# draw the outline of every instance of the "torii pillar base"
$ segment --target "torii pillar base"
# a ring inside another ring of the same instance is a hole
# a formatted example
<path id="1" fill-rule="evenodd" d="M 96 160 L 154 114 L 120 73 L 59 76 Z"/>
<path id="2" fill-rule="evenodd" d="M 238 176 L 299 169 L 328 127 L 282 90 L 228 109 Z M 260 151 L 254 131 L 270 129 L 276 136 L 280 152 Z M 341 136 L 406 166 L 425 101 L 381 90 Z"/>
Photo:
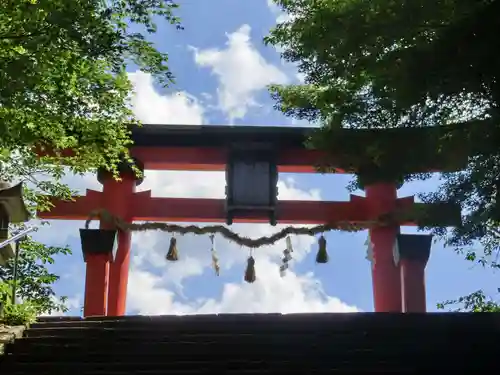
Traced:
<path id="1" fill-rule="evenodd" d="M 86 270 L 85 289 L 83 317 L 98 316 L 105 316 L 107 312 L 107 299 L 109 275 L 109 254 L 92 254 L 90 253 L 86 255 Z"/>

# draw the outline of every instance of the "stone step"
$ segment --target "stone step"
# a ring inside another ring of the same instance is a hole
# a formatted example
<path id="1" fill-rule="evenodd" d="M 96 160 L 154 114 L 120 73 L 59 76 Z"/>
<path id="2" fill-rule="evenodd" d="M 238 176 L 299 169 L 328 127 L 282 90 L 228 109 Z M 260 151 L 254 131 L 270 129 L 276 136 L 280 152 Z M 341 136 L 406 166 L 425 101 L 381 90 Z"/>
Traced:
<path id="1" fill-rule="evenodd" d="M 287 362 L 279 361 L 271 361 L 227 360 L 223 362 L 209 361 L 204 362 L 190 361 L 170 363 L 166 362 L 159 363 L 143 361 L 139 358 L 134 361 L 111 361 L 98 363 L 88 362 L 59 361 L 55 362 L 50 361 L 30 362 L 11 362 L 5 361 L 2 365 L 2 370 L 9 374 L 14 369 L 19 372 L 42 374 L 71 374 L 91 373 L 95 371 L 127 371 L 127 373 L 135 373 L 141 371 L 163 370 L 165 374 L 173 374 L 193 370 L 201 371 L 205 373 L 208 371 L 227 374 L 233 372 L 265 370 L 275 373 L 281 373 L 308 374 L 315 371 L 325 373 L 362 373 L 366 374 L 379 373 L 414 373 L 416 368 L 411 365 L 385 363 L 381 361 L 377 363 L 369 362 L 336 362 L 332 361 L 328 363 L 291 361 Z M 419 370 L 429 370 L 433 368 L 440 370 L 447 368 L 451 370 L 460 370 L 456 366 L 440 368 L 439 364 L 431 364 L 427 366 L 421 365 Z"/>
<path id="2" fill-rule="evenodd" d="M 331 352 L 318 355 L 314 353 L 306 353 L 302 355 L 293 355 L 293 353 L 278 353 L 271 355 L 266 355 L 261 353 L 245 354 L 243 363 L 257 363 L 263 365 L 286 363 L 293 363 L 297 366 L 333 368 L 355 368 L 360 361 L 371 368 L 390 367 L 402 367 L 419 368 L 449 370 L 454 368 L 459 372 L 465 366 L 469 366 L 468 360 L 457 359 L 456 355 L 439 356 L 439 363 L 436 363 L 436 357 L 431 355 L 424 356 L 407 354 L 401 357 L 396 354 L 381 355 L 375 351 L 369 353 L 335 354 Z M 79 354 L 74 352 L 72 356 L 64 352 L 64 357 L 53 355 L 48 356 L 8 355 L 3 360 L 3 366 L 10 365 L 37 363 L 51 363 L 55 365 L 66 362 L 71 362 L 75 364 L 90 363 L 96 366 L 118 363 L 133 366 L 138 363 L 149 363 L 146 367 L 154 365 L 158 368 L 167 367 L 171 368 L 200 367 L 211 367 L 218 369 L 230 363 L 232 358 L 238 358 L 232 353 L 225 356 L 221 354 L 216 357 L 208 355 L 201 356 L 195 355 L 172 356 L 160 353 L 143 355 L 139 356 L 121 352 L 114 352 L 98 354 Z M 476 355 L 480 353 L 458 353 L 462 355 Z M 494 365 L 494 361 L 490 361 L 490 365 Z M 486 364 L 482 363 L 478 365 L 484 366 Z"/>
<path id="3" fill-rule="evenodd" d="M 50 366 L 38 367 L 35 365 L 21 367 L 5 368 L 9 375 L 54 375 L 57 370 L 59 374 L 86 375 L 167 375 L 212 375 L 214 371 L 210 368 L 192 368 L 178 369 L 166 372 L 165 368 L 146 369 L 138 368 L 131 369 L 97 368 L 79 368 L 76 372 L 74 367 L 60 367 L 51 368 Z M 300 369 L 294 370 L 286 369 L 282 371 L 270 368 L 264 368 L 250 369 L 242 368 L 244 369 L 224 370 L 222 373 L 226 375 L 301 375 L 305 374 L 310 375 L 394 375 L 398 374 L 405 375 L 410 375 L 425 374 L 411 369 L 372 369 L 367 371 L 366 369 L 317 369 L 311 368 L 306 371 Z"/>
<path id="4" fill-rule="evenodd" d="M 416 337 L 431 335 L 435 337 L 444 336 L 460 337 L 464 335 L 475 337 L 500 333 L 500 330 L 495 330 L 490 326 L 483 329 L 479 327 L 447 328 L 435 329 L 428 327 L 409 326 L 404 328 L 384 328 L 377 326 L 364 328 L 360 327 L 355 329 L 351 327 L 334 327 L 326 325 L 319 327 L 266 325 L 221 325 L 217 324 L 198 326 L 180 324 L 159 326 L 151 325 L 144 326 L 120 325 L 111 326 L 101 325 L 79 326 L 52 326 L 46 327 L 39 325 L 30 328 L 25 334 L 29 337 L 53 336 L 94 335 L 98 334 L 121 336 L 138 335 L 161 336 L 183 334 L 215 335 L 242 334 L 250 334 L 277 335 L 285 333 L 289 335 L 303 335 L 311 337 L 312 335 L 351 336 L 361 336 L 378 338 L 383 337 L 394 339 L 400 339 L 411 336 Z"/>
<path id="5" fill-rule="evenodd" d="M 277 314 L 255 315 L 251 314 L 147 317 L 142 316 L 77 318 L 42 318 L 25 333 L 25 337 L 6 347 L 7 354 L 0 359 L 0 372 L 19 375 L 86 374 L 90 375 L 157 374 L 202 375 L 215 372 L 226 375 L 288 374 L 427 374 L 431 372 L 484 373 L 497 364 L 495 360 L 500 343 L 499 314 Z"/>
<path id="6" fill-rule="evenodd" d="M 170 374 L 195 373 L 203 373 L 214 372 L 227 374 L 231 373 L 253 371 L 271 372 L 277 374 L 285 373 L 300 374 L 322 373 L 345 374 L 380 374 L 384 373 L 417 374 L 427 374 L 434 371 L 464 373 L 484 373 L 492 368 L 497 363 L 493 359 L 482 361 L 471 361 L 469 356 L 452 358 L 430 357 L 426 361 L 422 361 L 417 358 L 407 361 L 392 361 L 379 358 L 371 360 L 365 360 L 362 355 L 353 360 L 341 359 L 334 357 L 318 359 L 312 358 L 305 360 L 299 357 L 286 360 L 274 359 L 270 360 L 249 358 L 241 356 L 239 360 L 235 360 L 228 356 L 217 361 L 212 358 L 199 359 L 195 358 L 173 361 L 168 358 L 161 359 L 148 357 L 136 356 L 130 357 L 130 353 L 123 353 L 115 358 L 108 358 L 97 361 L 84 355 L 79 359 L 59 357 L 56 362 L 48 358 L 30 361 L 16 360 L 10 357 L 5 357 L 0 365 L 3 373 L 11 374 L 16 373 L 44 375 L 42 374 L 83 374 L 106 373 L 114 373 L 133 374 L 160 371 Z"/>
<path id="7" fill-rule="evenodd" d="M 472 333 L 455 331 L 438 333 L 439 332 L 427 332 L 423 330 L 417 333 L 409 331 L 351 331 L 333 332 L 328 330 L 316 331 L 297 332 L 292 330 L 279 330 L 270 327 L 270 330 L 247 330 L 243 329 L 225 330 L 217 329 L 217 327 L 203 331 L 179 328 L 170 330 L 131 328 L 100 328 L 96 327 L 90 328 L 54 328 L 42 328 L 30 329 L 25 332 L 25 337 L 33 338 L 40 337 L 65 337 L 69 338 L 73 337 L 90 338 L 125 338 L 130 337 L 137 338 L 141 337 L 155 339 L 190 337 L 195 338 L 213 337 L 223 339 L 230 337 L 243 337 L 260 336 L 264 338 L 277 336 L 294 338 L 295 337 L 304 337 L 305 340 L 310 339 L 327 338 L 333 340 L 350 340 L 354 339 L 370 341 L 384 339 L 382 338 L 405 341 L 407 338 L 412 340 L 419 339 L 423 340 L 429 335 L 435 336 L 439 341 L 439 337 L 463 337 L 464 334 L 472 338 L 477 337 L 493 336 L 491 332 L 487 336 L 485 333 L 477 332 Z"/>
<path id="8" fill-rule="evenodd" d="M 298 350 L 314 347 L 320 348 L 327 347 L 333 351 L 338 350 L 370 350 L 374 348 L 385 351 L 394 351 L 410 349 L 440 352 L 460 351 L 475 347 L 490 348 L 500 347 L 500 335 L 494 335 L 475 337 L 467 337 L 467 341 L 461 340 L 452 340 L 448 337 L 438 337 L 428 341 L 423 338 L 406 337 L 402 340 L 392 340 L 382 341 L 384 337 L 368 338 L 354 335 L 345 337 L 325 336 L 271 335 L 227 335 L 223 336 L 195 335 L 145 336 L 129 336 L 125 337 L 103 336 L 81 336 L 29 337 L 16 340 L 15 348 L 26 351 L 31 350 L 36 351 L 54 347 L 70 350 L 74 348 L 81 348 L 87 350 L 106 348 L 111 345 L 127 350 L 136 346 L 135 350 L 142 350 L 149 347 L 194 347 L 203 350 L 221 348 L 260 348 L 267 350 L 282 348 L 288 348 Z"/>
<path id="9" fill-rule="evenodd" d="M 91 342 L 82 344 L 75 341 L 71 344 L 47 345 L 45 340 L 41 340 L 45 345 L 38 344 L 22 345 L 33 341 L 23 339 L 16 342 L 5 359 L 20 363 L 58 361 L 89 362 L 99 363 L 111 361 L 126 362 L 142 361 L 160 363 L 175 363 L 181 361 L 203 362 L 208 361 L 224 363 L 229 358 L 238 358 L 243 357 L 247 360 L 294 361 L 301 363 L 313 363 L 318 361 L 352 362 L 361 361 L 377 366 L 381 361 L 418 366 L 433 366 L 437 357 L 444 366 L 456 365 L 464 359 L 466 365 L 470 358 L 494 358 L 499 345 L 482 345 L 466 344 L 442 346 L 432 342 L 427 345 L 385 345 L 381 347 L 361 348 L 354 345 L 350 347 L 339 345 L 318 344 L 303 342 L 283 344 L 262 342 L 249 345 L 231 345 L 207 343 L 203 344 L 197 343 L 176 342 L 160 343 L 130 341 L 126 344 Z"/>
<path id="10" fill-rule="evenodd" d="M 368 350 L 376 347 L 381 348 L 376 342 L 365 342 L 355 339 L 348 341 L 334 341 L 330 339 L 305 340 L 301 338 L 285 337 L 272 337 L 268 338 L 256 336 L 252 337 L 235 336 L 224 339 L 207 337 L 202 339 L 194 337 L 151 339 L 139 339 L 131 337 L 124 339 L 112 339 L 96 340 L 77 337 L 67 338 L 62 337 L 46 338 L 25 338 L 15 341 L 15 347 L 19 350 L 44 350 L 44 348 L 59 347 L 70 350 L 74 348 L 81 348 L 88 350 L 95 348 L 105 348 L 111 345 L 125 349 L 140 345 L 146 347 L 199 347 L 201 351 L 210 348 L 229 348 L 233 347 L 244 348 L 261 348 L 267 350 L 278 348 L 302 349 L 327 346 L 332 350 L 350 350 L 355 349 Z M 467 343 L 467 345 L 449 345 L 445 346 L 437 342 L 425 345 L 416 345 L 415 341 L 408 340 L 404 342 L 397 342 L 384 344 L 384 349 L 390 350 L 419 347 L 435 350 L 439 349 L 468 347 L 476 343 Z M 495 343 L 499 342 L 498 338 Z"/>
<path id="11" fill-rule="evenodd" d="M 179 333 L 165 334 L 157 333 L 153 335 L 140 331 L 110 332 L 57 332 L 46 331 L 42 332 L 30 332 L 21 340 L 50 340 L 51 342 L 70 343 L 76 340 L 80 342 L 100 342 L 104 343 L 133 341 L 138 342 L 174 342 L 178 341 L 185 342 L 204 343 L 208 342 L 219 343 L 226 345 L 239 344 L 250 344 L 263 341 L 287 344 L 301 340 L 308 342 L 326 342 L 331 345 L 340 344 L 347 345 L 354 343 L 365 346 L 375 345 L 380 340 L 380 336 L 346 335 L 312 335 L 270 334 L 213 334 Z M 414 343 L 415 339 L 410 336 L 400 338 L 396 340 L 402 344 L 407 343 Z M 446 342 L 445 337 L 441 341 Z"/>
<path id="12" fill-rule="evenodd" d="M 353 335 L 352 330 L 333 330 L 326 327 L 321 330 L 312 330 L 290 329 L 282 327 L 271 326 L 253 327 L 246 326 L 232 327 L 219 327 L 215 325 L 201 329 L 196 329 L 196 327 L 180 326 L 176 326 L 156 327 L 152 326 L 144 327 L 122 326 L 110 327 L 101 326 L 83 327 L 66 327 L 30 328 L 26 333 L 27 337 L 71 335 L 93 335 L 97 334 L 121 336 L 138 335 L 162 336 L 183 334 L 202 335 L 218 335 L 222 336 L 233 335 L 257 334 L 264 335 L 281 334 L 294 335 L 298 336 L 303 335 L 307 336 L 320 335 L 344 336 Z M 386 335 L 392 335 L 401 336 L 404 334 L 400 331 L 395 331 L 387 332 L 377 329 L 372 330 L 358 330 L 354 335 L 364 335 L 368 334 L 373 336 Z M 420 329 L 419 333 L 426 332 Z"/>
<path id="13" fill-rule="evenodd" d="M 367 328 L 385 330 L 389 328 L 424 329 L 435 329 L 442 330 L 451 328 L 456 329 L 472 330 L 471 326 L 480 329 L 490 329 L 494 327 L 500 330 L 500 313 L 480 314 L 458 313 L 397 314 L 387 313 L 336 313 L 318 314 L 220 314 L 216 315 L 150 316 L 98 317 L 81 318 L 77 317 L 41 317 L 30 327 L 37 328 L 55 326 L 59 327 L 70 326 L 89 326 L 96 325 L 108 327 L 118 326 L 125 327 L 130 325 L 140 327 L 151 325 L 159 328 L 173 326 L 181 327 L 185 325 L 201 329 L 215 325 L 230 328 L 241 326 L 249 326 L 253 327 L 270 326 L 283 327 L 296 330 L 321 329 L 325 327 L 338 330 L 363 329 Z"/>
<path id="14" fill-rule="evenodd" d="M 134 355 L 155 355 L 159 354 L 171 357 L 198 356 L 210 356 L 214 358 L 224 357 L 230 354 L 239 355 L 244 352 L 246 356 L 263 356 L 267 357 L 274 354 L 282 356 L 292 355 L 302 357 L 329 355 L 340 356 L 364 355 L 369 356 L 376 352 L 380 356 L 388 357 L 399 356 L 436 356 L 463 355 L 473 353 L 493 354 L 497 353 L 498 344 L 485 349 L 481 348 L 480 353 L 477 345 L 470 344 L 447 346 L 431 345 L 387 345 L 382 348 L 375 346 L 351 345 L 331 345 L 327 342 L 317 343 L 292 343 L 286 344 L 275 342 L 257 344 L 253 343 L 241 343 L 235 342 L 231 345 L 223 343 L 173 342 L 154 343 L 150 342 L 137 342 L 133 341 L 126 344 L 109 342 L 110 343 L 84 343 L 79 345 L 75 342 L 71 345 L 64 343 L 49 345 L 23 345 L 23 342 L 18 342 L 9 347 L 9 354 L 29 354 L 35 357 L 43 356 L 88 354 L 89 355 L 114 352 L 127 353 Z"/>

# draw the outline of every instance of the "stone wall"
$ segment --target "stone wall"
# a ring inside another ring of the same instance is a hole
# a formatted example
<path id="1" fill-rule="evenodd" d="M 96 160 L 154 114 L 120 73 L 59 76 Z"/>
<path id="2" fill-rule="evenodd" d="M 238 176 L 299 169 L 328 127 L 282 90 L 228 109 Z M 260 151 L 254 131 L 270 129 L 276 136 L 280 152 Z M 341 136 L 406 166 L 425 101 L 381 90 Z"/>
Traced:
<path id="1" fill-rule="evenodd" d="M 14 339 L 22 337 L 25 326 L 8 326 L 0 324 L 0 355 L 3 354 L 4 350 L 5 344 L 12 342 Z"/>

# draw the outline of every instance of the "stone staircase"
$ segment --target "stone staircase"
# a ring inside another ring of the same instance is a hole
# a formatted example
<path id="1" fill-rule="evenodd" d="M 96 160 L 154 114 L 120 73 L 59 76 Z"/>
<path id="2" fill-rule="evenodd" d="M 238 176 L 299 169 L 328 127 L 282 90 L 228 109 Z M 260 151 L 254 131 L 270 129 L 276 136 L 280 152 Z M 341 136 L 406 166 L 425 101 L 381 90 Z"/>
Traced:
<path id="1" fill-rule="evenodd" d="M 5 355 L 0 358 L 0 374 L 69 375 L 177 374 L 181 375 L 220 374 L 234 375 L 273 374 L 400 374 L 458 373 L 475 375 L 490 372 L 497 368 L 497 357 L 500 350 L 500 314 L 294 314 L 167 316 L 150 317 L 140 316 L 88 318 L 43 318 L 24 332 L 24 337 L 7 346 Z"/>

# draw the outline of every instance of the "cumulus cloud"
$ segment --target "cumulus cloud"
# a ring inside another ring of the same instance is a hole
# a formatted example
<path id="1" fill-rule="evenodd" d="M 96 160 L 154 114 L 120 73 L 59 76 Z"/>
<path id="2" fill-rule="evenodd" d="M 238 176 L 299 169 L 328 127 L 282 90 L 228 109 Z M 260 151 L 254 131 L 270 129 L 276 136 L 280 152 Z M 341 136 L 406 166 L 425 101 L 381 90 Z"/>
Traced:
<path id="1" fill-rule="evenodd" d="M 251 107 L 259 106 L 255 97 L 257 93 L 273 83 L 283 84 L 288 82 L 288 76 L 276 66 L 266 61 L 252 43 L 250 37 L 251 27 L 245 24 L 233 33 L 227 34 L 228 41 L 223 49 L 213 48 L 201 50 L 191 46 L 194 53 L 195 61 L 199 66 L 209 68 L 218 79 L 219 85 L 217 90 L 218 106 L 228 117 L 231 123 L 237 119 L 242 119 Z"/>
<path id="2" fill-rule="evenodd" d="M 162 283 L 162 278 L 141 270 L 132 270 L 131 274 L 129 292 L 129 305 L 132 311 L 146 315 L 169 314 L 199 314 L 222 313 L 269 313 L 274 312 L 289 313 L 312 312 L 355 312 L 359 310 L 355 307 L 346 305 L 337 298 L 328 296 L 324 292 L 320 284 L 311 273 L 300 275 L 290 272 L 285 278 L 281 278 L 276 269 L 276 265 L 267 259 L 261 259 L 257 264 L 257 281 L 251 285 L 241 281 L 228 283 L 224 285 L 220 296 L 211 298 L 203 298 L 187 303 L 179 302 L 172 291 L 161 287 Z"/>
<path id="3" fill-rule="evenodd" d="M 293 264 L 302 261 L 311 249 L 314 239 L 306 237 L 293 238 L 294 260 L 290 271 L 285 278 L 281 278 L 278 272 L 280 257 L 285 244 L 281 243 L 256 250 L 255 255 L 258 281 L 251 285 L 243 282 L 243 271 L 248 254 L 247 250 L 217 237 L 216 247 L 220 260 L 222 276 L 216 279 L 211 269 L 210 243 L 207 237 L 186 236 L 178 238 L 178 242 L 181 259 L 173 264 L 164 260 L 170 237 L 157 231 L 133 234 L 133 243 L 128 295 L 128 312 L 144 314 L 184 314 L 230 312 L 284 312 L 357 311 L 356 307 L 350 306 L 335 298 L 324 293 L 321 283 L 312 273 L 300 274 L 294 271 Z M 188 94 L 163 94 L 154 88 L 151 77 L 143 73 L 135 73 L 130 76 L 136 88 L 132 103 L 137 116 L 144 122 L 170 124 L 203 124 L 204 109 L 201 102 Z M 151 190 L 153 196 L 223 198 L 225 182 L 223 173 L 212 172 L 146 171 L 145 181 L 139 190 Z M 58 233 L 58 241 L 74 241 L 81 223 L 54 222 L 51 228 L 42 230 L 36 235 L 46 243 L 54 243 L 54 233 Z M 292 177 L 279 181 L 280 199 L 316 200 L 321 198 L 319 189 L 305 190 L 300 188 Z M 240 224 L 233 226 L 233 230 L 250 237 L 259 237 L 279 230 L 280 226 Z M 183 286 L 187 280 L 201 280 L 206 294 L 194 300 L 185 299 Z M 66 182 L 81 191 L 86 187 L 101 190 L 94 176 L 89 175 L 82 177 L 71 177 Z M 65 261 L 64 269 L 77 269 L 82 277 L 83 266 L 80 249 L 74 249 L 75 255 Z M 73 281 L 78 287 L 71 296 L 71 306 L 81 306 L 83 280 Z M 240 97 L 250 96 L 256 86 L 247 85 L 247 92 L 239 91 Z M 226 83 L 224 90 L 230 90 L 232 83 Z M 236 110 L 237 104 L 227 107 Z M 64 278 L 61 282 L 68 283 L 70 279 Z M 228 49 L 233 48 L 230 41 Z"/>
<path id="4" fill-rule="evenodd" d="M 274 0 L 267 0 L 267 4 L 268 8 L 275 18 L 277 24 L 285 23 L 286 22 L 295 20 L 295 15 L 285 12 L 276 4 Z M 292 76 L 295 84 L 304 84 L 305 79 L 305 75 L 297 70 L 297 64 L 293 63 L 289 63 L 282 60 L 282 64 L 283 68 L 291 78 Z M 286 49 L 281 45 L 274 45 L 275 51 L 281 54 Z"/>
<path id="5" fill-rule="evenodd" d="M 69 310 L 79 310 L 82 308 L 82 304 L 83 296 L 79 294 L 77 294 L 70 298 L 68 298 L 65 302 L 64 300 L 65 305 L 68 309 Z M 59 311 L 53 311 L 53 312 L 41 315 L 42 316 L 64 316 L 65 314 Z M 52 297 L 52 300 L 57 304 L 63 302 L 60 298 L 54 297 Z"/>
<path id="6" fill-rule="evenodd" d="M 131 99 L 132 108 L 138 119 L 147 124 L 171 124 L 194 125 L 199 125 L 203 124 L 204 108 L 198 99 L 186 92 L 181 91 L 167 95 L 162 95 L 155 89 L 152 76 L 147 73 L 138 71 L 129 74 L 129 78 L 133 84 L 134 92 Z"/>
<path id="7" fill-rule="evenodd" d="M 287 13 L 286 13 L 278 6 L 274 0 L 267 0 L 267 5 L 272 14 L 276 17 L 276 21 L 277 23 L 281 23 L 289 21 L 293 19 L 293 16 Z"/>

